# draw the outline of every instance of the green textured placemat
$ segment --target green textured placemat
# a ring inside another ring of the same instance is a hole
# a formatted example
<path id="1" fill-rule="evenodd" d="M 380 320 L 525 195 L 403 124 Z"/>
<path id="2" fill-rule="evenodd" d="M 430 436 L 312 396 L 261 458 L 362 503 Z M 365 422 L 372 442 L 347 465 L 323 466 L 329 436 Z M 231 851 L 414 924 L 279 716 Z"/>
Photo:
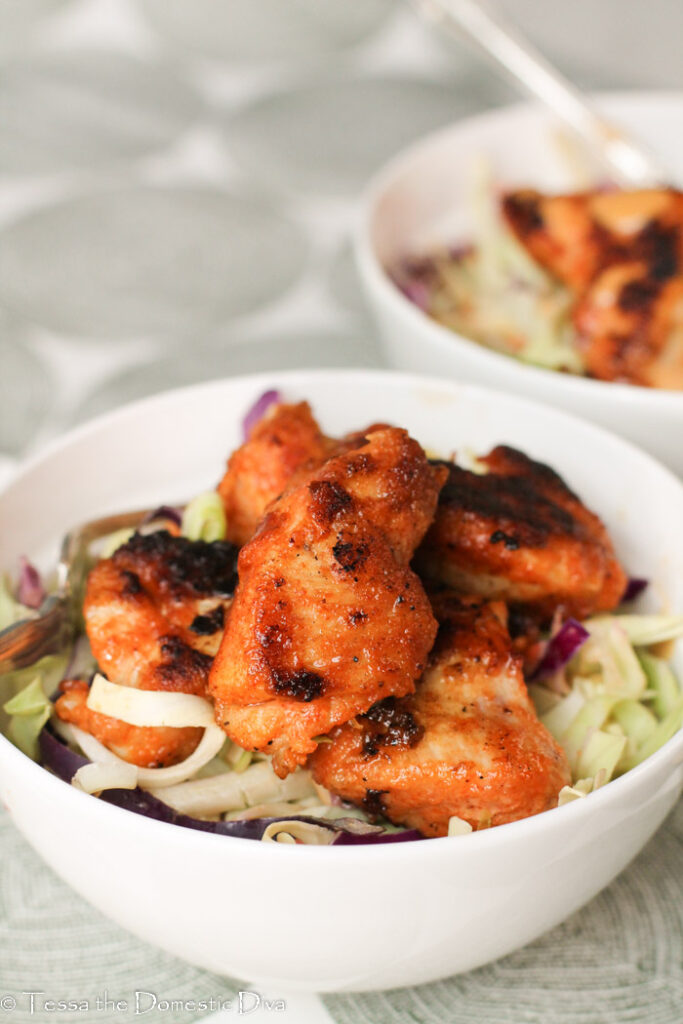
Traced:
<path id="1" fill-rule="evenodd" d="M 683 800 L 659 832 L 623 874 L 587 906 L 551 932 L 525 948 L 487 967 L 437 983 L 388 993 L 325 997 L 325 1004 L 338 1024 L 541 1024 L 681 1024 L 683 1020 Z"/>
<path id="2" fill-rule="evenodd" d="M 161 1001 L 200 999 L 233 1000 L 237 987 L 232 982 L 197 969 L 137 939 L 99 913 L 58 878 L 25 841 L 4 812 L 0 816 L 0 1023 L 5 1019 L 12 1024 L 56 1020 L 64 1024 L 111 1024 L 127 1020 L 169 1020 L 181 1024 L 199 1019 L 207 1012 L 153 1010 L 136 1014 L 136 991 L 140 993 L 137 1009 L 142 1010 L 152 1005 L 151 992 Z M 47 999 L 86 1001 L 89 1009 L 51 1010 L 44 1008 Z M 105 999 L 129 1004 L 126 1010 L 103 1004 Z M 34 997 L 32 1013 L 30 992 L 44 992 Z M 97 1006 L 98 996 L 103 1008 Z"/>
<path id="3" fill-rule="evenodd" d="M 592 903 L 536 943 L 490 966 L 431 985 L 385 993 L 325 996 L 324 1003 L 336 1024 L 679 1024 L 683 1021 L 683 801 L 636 861 Z M 168 1001 L 213 1000 L 213 1010 L 222 1001 L 233 1001 L 228 1018 L 240 1019 L 235 1000 L 238 984 L 192 967 L 137 940 L 105 918 L 63 884 L 37 856 L 3 814 L 0 825 L 0 1016 L 15 1024 L 58 1019 L 69 1024 L 131 1020 L 172 1020 L 177 1024 L 205 1018 L 212 1009 L 152 1008 L 151 996 L 140 996 L 136 1012 L 135 992 L 155 994 L 161 1007 Z M 87 1000 L 90 1010 L 47 1011 L 43 1006 L 46 999 Z M 110 1000 L 126 1000 L 127 1010 L 95 1005 L 107 993 Z M 44 992 L 35 998 L 33 1014 L 26 991 Z M 295 1015 L 273 1013 L 273 1020 L 285 1018 L 295 1024 Z M 1 1002 L 7 996 L 17 1001 L 15 1006 Z"/>

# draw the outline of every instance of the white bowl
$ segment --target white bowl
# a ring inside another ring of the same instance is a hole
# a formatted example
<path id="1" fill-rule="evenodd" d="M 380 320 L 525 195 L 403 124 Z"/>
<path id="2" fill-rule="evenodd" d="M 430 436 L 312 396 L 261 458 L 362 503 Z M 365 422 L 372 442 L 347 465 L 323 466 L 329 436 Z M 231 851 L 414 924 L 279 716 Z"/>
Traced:
<path id="1" fill-rule="evenodd" d="M 505 186 L 530 186 L 550 191 L 571 190 L 576 187 L 552 139 L 556 128 L 547 112 L 525 104 L 468 119 L 430 136 L 394 159 L 372 182 L 366 194 L 355 242 L 361 279 L 378 322 L 386 359 L 395 368 L 438 375 L 490 386 L 545 401 L 608 427 L 647 449 L 679 473 L 683 473 L 683 393 L 598 381 L 534 367 L 488 349 L 433 321 L 401 293 L 386 272 L 408 255 L 423 252 L 436 244 L 471 239 L 467 196 L 473 161 L 484 156 L 492 165 L 494 180 Z M 683 94 L 646 93 L 600 97 L 599 106 L 661 156 L 661 161 L 679 181 L 683 178 Z"/>
<path id="2" fill-rule="evenodd" d="M 376 847 L 289 847 L 199 833 L 146 819 L 78 792 L 25 757 L 5 739 L 0 737 L 0 790 L 17 826 L 54 870 L 95 906 L 137 935 L 204 968 L 271 986 L 321 990 L 365 990 L 415 984 L 471 969 L 520 947 L 565 918 L 607 885 L 641 848 L 674 805 L 682 785 L 683 732 L 643 764 L 587 798 L 527 820 L 460 837 Z M 239 442 L 239 423 L 244 412 L 261 392 L 276 385 L 290 398 L 310 398 L 326 430 L 334 433 L 382 419 L 404 425 L 429 448 L 446 453 L 463 444 L 482 451 L 504 440 L 557 467 L 609 524 L 618 550 L 631 572 L 653 578 L 653 600 L 662 607 L 683 609 L 683 485 L 649 457 L 602 430 L 528 401 L 453 383 L 385 372 L 304 371 L 234 379 L 172 392 L 132 405 L 76 430 L 30 463 L 0 497 L 0 566 L 9 567 L 21 552 L 36 553 L 44 565 L 56 556 L 58 539 L 73 524 L 105 512 L 180 500 L 218 480 L 228 451 Z M 683 674 L 683 650 L 678 651 L 678 671 Z"/>

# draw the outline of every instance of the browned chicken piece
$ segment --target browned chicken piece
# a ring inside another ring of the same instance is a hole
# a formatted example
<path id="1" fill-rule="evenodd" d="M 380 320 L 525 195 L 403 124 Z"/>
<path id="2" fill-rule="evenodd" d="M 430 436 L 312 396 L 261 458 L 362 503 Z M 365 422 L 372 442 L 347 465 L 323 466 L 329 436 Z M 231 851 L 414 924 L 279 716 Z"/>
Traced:
<path id="1" fill-rule="evenodd" d="M 520 659 L 513 654 L 505 622 L 505 605 L 447 595 L 435 607 L 440 623 L 439 635 L 427 669 L 413 696 L 383 699 L 365 714 L 332 731 L 329 743 L 319 745 L 309 762 L 315 780 L 337 795 L 397 824 L 418 829 L 426 837 L 446 836 L 450 817 L 462 818 L 475 829 L 517 820 L 555 807 L 560 789 L 571 781 L 566 756 L 536 716 L 523 679 Z"/>
<path id="2" fill-rule="evenodd" d="M 111 557 L 100 561 L 88 576 L 83 612 L 87 635 L 99 668 L 112 682 L 141 689 L 184 692 L 206 697 L 209 668 L 222 638 L 225 612 L 229 608 L 236 582 L 236 551 L 230 543 L 193 541 L 161 531 L 146 535 L 136 534 Z M 86 708 L 87 690 L 71 681 L 55 705 L 59 717 L 86 730 L 125 759 L 140 766 L 157 767 L 183 760 L 200 741 L 202 729 L 134 727 Z"/>
<path id="3" fill-rule="evenodd" d="M 112 717 L 91 710 L 86 704 L 90 689 L 88 682 L 81 679 L 65 680 L 60 685 L 61 695 L 58 699 L 56 707 L 60 718 L 88 732 L 119 757 L 140 767 L 154 768 L 167 766 L 181 762 L 191 754 L 201 738 L 202 730 L 197 728 L 149 727 L 134 726 Z"/>
<path id="4" fill-rule="evenodd" d="M 227 468 L 218 488 L 226 513 L 228 539 L 241 547 L 252 537 L 271 502 L 280 496 L 297 472 L 310 470 L 324 461 L 333 449 L 334 441 L 323 435 L 306 401 L 296 404 L 279 404 L 271 407 L 263 418 L 256 423 L 247 441 L 230 456 Z"/>
<path id="5" fill-rule="evenodd" d="M 564 195 L 545 195 L 534 190 L 520 190 L 503 196 L 501 203 L 502 214 L 507 225 L 536 262 L 576 293 L 584 291 L 607 261 L 610 249 L 608 233 L 598 228 L 592 216 L 590 203 L 595 193 L 583 193 Z"/>
<path id="6" fill-rule="evenodd" d="M 609 267 L 601 273 L 575 307 L 573 317 L 578 343 L 583 353 L 586 366 L 591 375 L 599 379 L 637 383 L 657 388 L 683 390 L 683 276 L 663 281 L 655 281 L 645 273 L 642 263 L 624 263 Z"/>
<path id="7" fill-rule="evenodd" d="M 324 436 L 306 401 L 296 404 L 279 404 L 272 406 L 253 428 L 246 442 L 233 453 L 228 462 L 227 470 L 218 487 L 226 514 L 228 539 L 240 547 L 251 539 L 271 503 L 333 455 L 352 450 L 363 444 L 368 433 L 386 425 L 377 424 L 339 439 Z"/>
<path id="8" fill-rule="evenodd" d="M 421 447 L 402 430 L 392 428 L 370 434 L 362 448 L 334 457 L 272 505 L 256 536 L 239 552 L 239 583 L 225 635 L 209 678 L 218 722 L 235 742 L 244 748 L 272 753 L 274 768 L 283 778 L 316 748 L 316 737 L 365 710 L 382 697 L 409 693 L 423 670 L 436 633 L 436 623 L 420 581 L 407 565 L 432 519 L 444 470 L 429 465 Z"/>
<path id="9" fill-rule="evenodd" d="M 603 524 L 550 468 L 509 447 L 499 446 L 481 460 L 489 472 L 478 474 L 448 463 L 449 476 L 440 496 L 436 518 L 417 555 L 416 564 L 422 575 L 465 593 L 474 593 L 527 606 L 548 619 L 560 605 L 566 614 L 580 617 L 617 607 L 628 582 Z"/>
<path id="10" fill-rule="evenodd" d="M 511 193 L 502 199 L 503 216 L 511 230 L 539 264 L 568 286 L 577 297 L 572 318 L 588 373 L 594 377 L 662 388 L 683 389 L 683 193 L 669 188 L 626 192 L 595 192 L 550 197 L 530 190 Z"/>

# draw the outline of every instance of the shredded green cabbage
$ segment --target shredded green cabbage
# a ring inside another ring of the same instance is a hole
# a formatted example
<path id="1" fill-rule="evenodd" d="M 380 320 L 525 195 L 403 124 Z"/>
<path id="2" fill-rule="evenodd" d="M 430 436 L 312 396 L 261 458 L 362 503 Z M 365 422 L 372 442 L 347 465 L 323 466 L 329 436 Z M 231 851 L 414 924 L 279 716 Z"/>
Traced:
<path id="1" fill-rule="evenodd" d="M 38 676 L 41 680 L 44 692 L 51 693 L 61 681 L 68 663 L 69 652 L 45 656 L 32 665 L 6 673 L 0 674 L 0 698 L 9 701 L 10 697 L 14 697 Z"/>
<path id="2" fill-rule="evenodd" d="M 663 615 L 644 615 L 630 614 L 593 619 L 588 629 L 597 629 L 606 619 L 611 618 L 625 632 L 628 639 L 634 647 L 649 646 L 683 637 L 683 616 Z"/>
<path id="3" fill-rule="evenodd" d="M 0 578 L 0 631 L 22 620 L 38 617 L 36 611 L 21 604 L 14 596 L 14 588 L 8 574 L 3 574 Z"/>
<path id="4" fill-rule="evenodd" d="M 595 778 L 600 771 L 604 772 L 605 782 L 610 780 L 621 757 L 626 743 L 625 737 L 612 734 L 606 730 L 597 729 L 589 732 L 587 738 L 575 758 L 576 774 L 581 777 Z"/>
<path id="5" fill-rule="evenodd" d="M 118 549 L 129 541 L 136 531 L 131 528 L 125 528 L 113 532 L 105 537 L 100 548 L 99 557 L 102 559 L 110 558 Z"/>
<path id="6" fill-rule="evenodd" d="M 639 659 L 645 673 L 652 702 L 652 708 L 657 717 L 662 719 L 673 709 L 680 694 L 680 688 L 672 669 L 664 660 L 642 650 L 639 653 Z"/>
<path id="7" fill-rule="evenodd" d="M 52 704 L 45 693 L 41 675 L 37 673 L 25 687 L 3 705 L 3 709 L 10 717 L 8 735 L 15 745 L 31 758 L 36 760 L 38 751 L 38 736 L 51 715 Z"/>
<path id="8" fill-rule="evenodd" d="M 623 619 L 640 617 L 607 616 L 589 620 L 583 624 L 590 634 L 589 638 L 579 649 L 572 663 L 577 673 L 601 684 L 603 692 L 624 697 L 640 698 L 646 689 L 647 681 L 644 671 L 633 648 L 631 640 L 623 625 Z"/>
<path id="9" fill-rule="evenodd" d="M 637 748 L 634 754 L 625 765 L 625 771 L 639 764 L 656 751 L 673 737 L 683 725 L 683 696 L 681 696 L 665 717 L 659 722 L 653 731 Z"/>
<path id="10" fill-rule="evenodd" d="M 445 249 L 435 252 L 419 263 L 419 286 L 425 312 L 444 325 L 487 346 L 538 366 L 580 374 L 585 371 L 583 360 L 574 343 L 575 334 L 570 315 L 573 299 L 570 291 L 541 268 L 507 228 L 500 213 L 490 165 L 481 160 L 474 169 L 469 203 L 473 216 L 472 246 L 460 252 Z M 397 275 L 398 284 L 411 296 L 411 265 Z"/>
<path id="11" fill-rule="evenodd" d="M 250 765 L 255 755 L 250 751 L 240 748 L 237 744 L 230 742 L 226 747 L 225 753 L 222 755 L 224 761 L 231 769 L 239 774 L 245 771 Z"/>
<path id="12" fill-rule="evenodd" d="M 564 789 L 560 796 L 560 804 L 585 795 L 599 784 L 603 784 L 640 763 L 667 742 L 683 725 L 683 692 L 673 672 L 666 662 L 646 649 L 652 645 L 683 636 L 683 617 L 633 614 L 598 616 L 583 622 L 591 635 L 566 666 L 565 674 L 570 692 L 560 698 L 539 683 L 531 684 L 529 691 L 541 720 L 567 753 L 572 773 L 572 786 Z"/>
<path id="13" fill-rule="evenodd" d="M 225 539 L 227 526 L 223 505 L 219 495 L 214 490 L 200 494 L 187 505 L 183 514 L 181 530 L 183 535 L 191 540 L 203 540 L 209 542 Z"/>

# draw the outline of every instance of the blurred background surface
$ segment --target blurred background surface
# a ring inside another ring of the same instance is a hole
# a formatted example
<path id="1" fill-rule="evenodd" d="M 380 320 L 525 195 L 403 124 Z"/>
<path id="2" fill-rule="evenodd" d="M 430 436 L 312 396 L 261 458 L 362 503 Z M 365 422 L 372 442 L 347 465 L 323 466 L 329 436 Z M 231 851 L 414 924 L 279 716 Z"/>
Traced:
<path id="1" fill-rule="evenodd" d="M 253 370 L 310 365 L 379 365 L 374 330 L 357 287 L 348 238 L 361 186 L 378 166 L 412 139 L 457 118 L 518 99 L 517 92 L 491 74 L 466 47 L 442 41 L 397 0 L 0 0 L 0 477 L 18 459 L 68 427 L 128 400 L 176 385 Z M 469 975 L 412 992 L 326 999 L 328 1011 L 337 1022 L 524 1024 L 679 1024 L 683 989 L 681 970 L 680 869 L 682 808 L 634 866 L 585 910 L 525 951 Z M 235 988 L 149 948 L 105 921 L 59 882 L 4 819 L 0 823 L 3 869 L 0 875 L 0 989 L 72 987 L 69 995 L 142 988 L 171 997 L 230 996 Z M 681 0 L 499 0 L 502 6 L 565 72 L 587 88 L 683 87 Z M 60 1014 L 60 1020 L 83 1021 L 83 1015 Z M 180 1013 L 175 1024 L 198 1016 Z"/>
<path id="2" fill-rule="evenodd" d="M 348 238 L 360 188 L 376 168 L 409 141 L 454 119 L 519 98 L 512 87 L 497 78 L 464 46 L 442 40 L 396 0 L 0 0 L 0 471 L 56 433 L 115 405 L 157 390 L 212 377 L 285 366 L 379 364 L 374 331 L 358 291 Z M 681 87 L 680 48 L 683 11 L 679 0 L 576 0 L 572 5 L 526 0 L 498 0 L 528 35 L 585 88 Z"/>

